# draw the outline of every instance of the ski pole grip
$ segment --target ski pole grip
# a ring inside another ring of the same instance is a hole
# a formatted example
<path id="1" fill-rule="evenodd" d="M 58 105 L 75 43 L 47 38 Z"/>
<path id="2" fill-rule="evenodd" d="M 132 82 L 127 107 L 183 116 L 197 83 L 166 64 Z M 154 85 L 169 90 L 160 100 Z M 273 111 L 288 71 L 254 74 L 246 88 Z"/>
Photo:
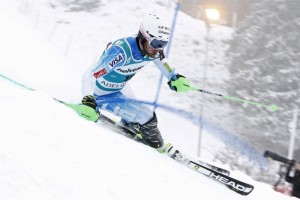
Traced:
<path id="1" fill-rule="evenodd" d="M 267 157 L 265 158 L 271 157 L 269 155 L 273 153 L 271 152 L 266 150 L 264 153 L 264 157 Z"/>
<path id="2" fill-rule="evenodd" d="M 276 153 L 266 150 L 264 154 L 264 157 L 267 157 L 277 161 L 281 161 L 282 162 L 287 161 L 287 159 L 283 157 Z"/>
<path id="3" fill-rule="evenodd" d="M 296 164 L 295 163 L 295 160 L 291 160 L 284 157 L 280 155 L 270 151 L 266 150 L 264 154 L 264 157 L 267 157 L 273 159 L 273 160 L 285 163 L 292 165 Z"/>

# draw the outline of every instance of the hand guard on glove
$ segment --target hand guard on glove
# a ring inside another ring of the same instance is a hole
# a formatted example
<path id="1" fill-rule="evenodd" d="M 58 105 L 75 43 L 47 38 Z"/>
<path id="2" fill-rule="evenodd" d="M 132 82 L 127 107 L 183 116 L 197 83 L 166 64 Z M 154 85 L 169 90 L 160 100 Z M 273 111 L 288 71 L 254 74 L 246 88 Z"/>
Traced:
<path id="1" fill-rule="evenodd" d="M 190 84 L 187 78 L 179 74 L 174 75 L 168 82 L 168 86 L 169 84 L 170 89 L 175 90 L 177 92 L 185 92 L 190 91 Z"/>
<path id="2" fill-rule="evenodd" d="M 82 100 L 82 104 L 90 107 L 94 109 L 95 111 L 97 107 L 97 105 L 96 101 L 94 97 L 95 96 L 90 95 L 86 95 L 88 96 L 84 96 Z"/>

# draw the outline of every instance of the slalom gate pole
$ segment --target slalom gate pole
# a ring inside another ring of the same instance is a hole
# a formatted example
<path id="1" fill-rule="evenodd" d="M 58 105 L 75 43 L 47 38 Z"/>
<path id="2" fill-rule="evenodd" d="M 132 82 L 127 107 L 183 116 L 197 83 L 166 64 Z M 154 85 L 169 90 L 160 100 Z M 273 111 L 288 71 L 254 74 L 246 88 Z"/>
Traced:
<path id="1" fill-rule="evenodd" d="M 173 38 L 175 27 L 176 24 L 178 11 L 180 10 L 180 2 L 179 4 L 177 1 L 176 6 L 172 23 L 170 35 L 169 43 L 166 49 L 166 57 L 170 56 L 169 55 L 170 50 Z M 161 89 L 161 87 L 163 79 L 163 75 L 161 72 L 160 77 L 158 83 L 156 94 L 153 106 L 154 107 L 154 111 L 158 106 L 158 104 L 157 104 L 159 97 Z"/>

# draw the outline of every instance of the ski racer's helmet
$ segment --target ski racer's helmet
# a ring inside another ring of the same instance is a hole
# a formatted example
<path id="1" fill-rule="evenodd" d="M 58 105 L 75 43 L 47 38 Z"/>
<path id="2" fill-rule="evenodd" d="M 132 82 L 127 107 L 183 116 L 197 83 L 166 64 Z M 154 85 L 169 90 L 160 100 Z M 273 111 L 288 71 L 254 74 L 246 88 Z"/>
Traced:
<path id="1" fill-rule="evenodd" d="M 162 49 L 166 47 L 169 41 L 170 33 L 170 28 L 169 26 L 162 18 L 155 14 L 147 14 L 142 20 L 137 38 L 141 39 L 143 45 L 146 41 L 147 41 L 152 48 L 155 49 Z"/>

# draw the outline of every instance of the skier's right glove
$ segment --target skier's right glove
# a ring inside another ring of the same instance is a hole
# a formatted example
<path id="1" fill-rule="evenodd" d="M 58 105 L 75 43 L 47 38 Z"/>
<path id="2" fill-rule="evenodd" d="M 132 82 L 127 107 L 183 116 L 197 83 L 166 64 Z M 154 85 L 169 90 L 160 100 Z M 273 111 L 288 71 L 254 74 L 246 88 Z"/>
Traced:
<path id="1" fill-rule="evenodd" d="M 97 105 L 96 101 L 94 97 L 95 96 L 90 95 L 86 95 L 88 96 L 84 96 L 82 100 L 82 104 L 90 107 L 94 109 L 95 111 L 97 107 Z"/>

